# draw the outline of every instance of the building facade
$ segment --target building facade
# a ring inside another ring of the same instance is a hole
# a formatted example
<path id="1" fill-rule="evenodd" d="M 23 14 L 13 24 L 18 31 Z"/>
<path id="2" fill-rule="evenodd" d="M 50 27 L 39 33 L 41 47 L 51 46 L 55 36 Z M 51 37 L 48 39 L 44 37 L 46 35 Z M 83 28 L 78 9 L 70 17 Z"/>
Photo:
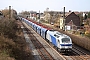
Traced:
<path id="1" fill-rule="evenodd" d="M 74 12 L 70 12 L 72 13 L 68 15 L 65 19 L 65 27 L 66 25 L 71 27 L 71 29 L 75 30 L 80 28 L 80 20 L 79 16 L 77 16 Z"/>

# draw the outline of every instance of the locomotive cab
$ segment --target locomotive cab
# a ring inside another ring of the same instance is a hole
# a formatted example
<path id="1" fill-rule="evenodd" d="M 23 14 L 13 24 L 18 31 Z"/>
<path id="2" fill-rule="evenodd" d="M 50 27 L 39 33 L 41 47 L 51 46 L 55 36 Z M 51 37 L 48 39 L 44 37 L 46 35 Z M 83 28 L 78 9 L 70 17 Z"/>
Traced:
<path id="1" fill-rule="evenodd" d="M 72 47 L 72 41 L 70 37 L 64 34 L 57 34 L 58 38 L 56 39 L 57 41 L 57 50 L 62 51 L 71 51 Z"/>
<path id="2" fill-rule="evenodd" d="M 72 43 L 71 38 L 67 37 L 59 37 L 59 39 L 58 44 L 61 45 L 57 47 L 61 50 L 71 50 L 72 48 Z"/>

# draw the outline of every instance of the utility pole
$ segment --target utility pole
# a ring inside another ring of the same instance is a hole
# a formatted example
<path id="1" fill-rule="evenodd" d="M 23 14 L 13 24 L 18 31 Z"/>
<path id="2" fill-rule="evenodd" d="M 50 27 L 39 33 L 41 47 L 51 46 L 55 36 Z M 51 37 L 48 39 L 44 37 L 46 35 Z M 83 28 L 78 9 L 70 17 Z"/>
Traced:
<path id="1" fill-rule="evenodd" d="M 39 11 L 39 20 L 40 18 L 40 9 Z"/>
<path id="2" fill-rule="evenodd" d="M 38 21 L 40 24 L 40 11 L 39 9 Z"/>
<path id="3" fill-rule="evenodd" d="M 11 6 L 9 6 L 9 20 L 11 17 Z"/>
<path id="4" fill-rule="evenodd" d="M 63 29 L 65 32 L 65 8 L 64 6 L 63 17 Z"/>

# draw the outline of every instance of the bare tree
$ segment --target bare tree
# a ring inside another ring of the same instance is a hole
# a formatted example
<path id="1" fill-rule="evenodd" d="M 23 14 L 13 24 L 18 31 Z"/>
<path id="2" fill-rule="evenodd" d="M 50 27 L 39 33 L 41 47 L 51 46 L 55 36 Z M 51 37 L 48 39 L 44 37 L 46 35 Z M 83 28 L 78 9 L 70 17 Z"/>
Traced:
<path id="1" fill-rule="evenodd" d="M 55 12 L 51 11 L 50 14 L 50 19 L 49 23 L 51 23 L 52 21 L 52 23 L 57 25 L 58 26 L 59 26 L 60 20 L 60 13 L 59 12 Z"/>

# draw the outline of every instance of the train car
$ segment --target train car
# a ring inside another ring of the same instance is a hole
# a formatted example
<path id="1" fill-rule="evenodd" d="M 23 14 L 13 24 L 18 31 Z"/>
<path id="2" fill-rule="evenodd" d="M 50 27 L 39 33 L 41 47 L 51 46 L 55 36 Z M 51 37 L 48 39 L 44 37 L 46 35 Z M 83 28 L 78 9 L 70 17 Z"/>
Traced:
<path id="1" fill-rule="evenodd" d="M 25 21 L 25 18 L 21 18 L 22 21 Z"/>
<path id="2" fill-rule="evenodd" d="M 30 20 L 28 25 L 31 26 L 32 26 L 32 22 Z"/>
<path id="3" fill-rule="evenodd" d="M 29 26 L 30 23 L 27 19 L 27 23 Z"/>
<path id="4" fill-rule="evenodd" d="M 39 25 L 35 24 L 34 24 L 33 28 L 36 32 L 37 30 L 37 26 Z"/>
<path id="5" fill-rule="evenodd" d="M 32 26 L 31 26 L 34 30 L 34 25 L 35 25 L 32 21 Z"/>
<path id="6" fill-rule="evenodd" d="M 37 27 L 37 31 L 36 31 L 40 36 L 41 34 L 41 27 L 42 29 L 41 25 L 38 25 Z"/>
<path id="7" fill-rule="evenodd" d="M 55 47 L 56 45 L 57 49 L 61 51 L 62 50 L 71 50 L 72 48 L 72 41 L 70 37 L 64 34 L 57 32 L 59 31 L 55 31 L 51 30 L 53 31 L 48 30 L 47 33 L 46 37 L 48 41 L 49 40 Z"/>
<path id="8" fill-rule="evenodd" d="M 43 27 L 41 29 L 41 38 L 42 36 L 45 40 L 46 37 L 46 33 L 47 29 Z"/>
<path id="9" fill-rule="evenodd" d="M 27 25 L 28 24 L 28 20 L 24 19 L 24 21 Z"/>
<path id="10" fill-rule="evenodd" d="M 50 30 L 50 28 L 43 26 L 42 25 L 41 32 L 41 36 L 45 39 L 46 39 L 46 35 L 48 30 Z"/>
<path id="11" fill-rule="evenodd" d="M 35 23 L 37 22 L 34 22 L 30 20 L 29 19 L 29 24 L 28 25 L 32 27 L 36 32 L 37 30 L 37 26 L 39 26 Z"/>

